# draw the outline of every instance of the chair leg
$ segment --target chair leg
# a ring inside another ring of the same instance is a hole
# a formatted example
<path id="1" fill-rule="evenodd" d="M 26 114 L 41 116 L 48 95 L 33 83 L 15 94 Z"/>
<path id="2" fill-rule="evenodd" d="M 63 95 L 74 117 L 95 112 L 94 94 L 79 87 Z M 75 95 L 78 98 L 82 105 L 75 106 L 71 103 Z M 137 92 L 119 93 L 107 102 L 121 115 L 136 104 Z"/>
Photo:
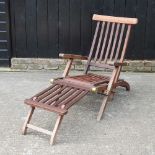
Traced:
<path id="1" fill-rule="evenodd" d="M 35 109 L 34 107 L 31 107 L 30 111 L 29 111 L 23 126 L 22 130 L 22 134 L 25 135 L 27 131 L 27 125 L 30 121 L 32 117 L 33 113 Z"/>
<path id="2" fill-rule="evenodd" d="M 100 120 L 105 109 L 107 103 L 109 99 L 109 97 L 110 95 L 106 96 L 104 98 L 101 106 L 97 117 L 97 121 L 101 121 Z"/>
<path id="3" fill-rule="evenodd" d="M 63 116 L 61 115 L 59 115 L 56 121 L 52 134 L 50 141 L 50 144 L 53 145 L 55 141 L 58 130 L 60 126 L 61 122 L 63 118 Z"/>
<path id="4" fill-rule="evenodd" d="M 116 92 L 111 92 L 111 94 L 109 96 L 108 101 L 112 101 L 114 97 L 115 93 Z"/>

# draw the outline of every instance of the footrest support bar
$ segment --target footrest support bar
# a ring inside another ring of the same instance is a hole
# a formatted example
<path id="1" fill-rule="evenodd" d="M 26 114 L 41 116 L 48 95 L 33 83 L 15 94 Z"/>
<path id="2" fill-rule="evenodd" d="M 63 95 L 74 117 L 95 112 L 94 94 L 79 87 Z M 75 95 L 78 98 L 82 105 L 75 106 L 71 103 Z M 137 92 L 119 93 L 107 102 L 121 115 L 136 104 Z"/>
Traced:
<path id="1" fill-rule="evenodd" d="M 35 126 L 31 124 L 27 124 L 27 127 L 37 131 L 40 132 L 44 133 L 51 136 L 52 134 L 52 132 L 42 128 Z"/>

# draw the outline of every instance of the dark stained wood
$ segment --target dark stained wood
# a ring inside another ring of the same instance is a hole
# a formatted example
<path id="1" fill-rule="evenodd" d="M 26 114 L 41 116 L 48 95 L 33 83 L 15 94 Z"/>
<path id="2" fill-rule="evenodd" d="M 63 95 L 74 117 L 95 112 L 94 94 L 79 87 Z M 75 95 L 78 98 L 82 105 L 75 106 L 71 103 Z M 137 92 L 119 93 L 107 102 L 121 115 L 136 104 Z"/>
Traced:
<path id="1" fill-rule="evenodd" d="M 113 97 L 114 93 L 114 89 L 119 86 L 124 87 L 128 90 L 130 89 L 129 84 L 123 80 L 119 80 L 119 77 L 123 63 L 128 43 L 132 25 L 133 21 L 132 19 L 122 18 L 117 17 L 118 23 L 115 17 L 107 17 L 99 15 L 101 16 L 96 16 L 98 20 L 95 33 L 90 52 L 87 62 L 85 71 L 83 75 L 73 76 L 68 76 L 71 65 L 74 58 L 83 59 L 83 57 L 75 55 L 67 54 L 69 55 L 61 54 L 59 55 L 70 60 L 66 67 L 64 74 L 63 73 L 64 78 L 58 78 L 53 81 L 53 85 L 46 89 L 29 99 L 24 100 L 26 101 L 24 102 L 32 107 L 37 107 L 53 112 L 57 113 L 59 115 L 52 134 L 48 131 L 44 129 L 34 126 L 28 123 L 30 121 L 32 114 L 32 110 L 28 115 L 23 131 L 25 132 L 26 128 L 28 127 L 41 132 L 51 135 L 51 139 L 50 143 L 53 144 L 54 140 L 60 124 L 63 116 L 67 113 L 68 109 L 77 102 L 90 92 L 100 93 L 105 95 L 97 117 L 98 122 L 102 116 L 106 106 L 111 97 Z M 110 76 L 104 75 L 99 75 L 88 73 L 90 66 L 94 66 L 103 68 L 107 68 L 112 70 L 112 74 Z M 101 28 L 100 23 L 105 20 L 107 23 L 105 34 L 105 39 L 103 39 L 103 45 L 101 50 L 99 53 L 100 45 L 102 41 L 100 33 L 103 33 L 103 24 Z M 118 40 L 116 53 L 114 61 L 109 62 L 108 58 L 113 56 L 115 50 L 111 50 L 113 38 L 114 40 L 114 47 L 116 44 L 116 40 Z M 121 24 L 121 28 L 119 37 L 118 38 L 119 25 L 115 32 L 115 25 L 120 23 L 128 23 L 126 24 Z M 98 62 L 96 61 L 100 52 L 100 57 Z M 125 25 L 128 28 L 125 32 Z M 93 61 L 94 55 L 95 57 L 95 61 Z M 95 49 L 97 46 L 97 52 Z M 122 49 L 120 48 L 122 44 Z M 117 57 L 120 56 L 120 58 Z"/>
<path id="2" fill-rule="evenodd" d="M 78 55 L 72 54 L 66 54 L 60 53 L 59 56 L 60 58 L 67 59 L 74 59 L 87 60 L 88 59 L 87 56 Z"/>
<path id="3" fill-rule="evenodd" d="M 70 11 L 69 15 L 70 17 L 70 26 L 69 24 L 70 32 L 69 34 L 70 38 L 70 51 L 74 51 L 74 54 L 79 54 L 79 51 L 81 51 L 81 1 L 79 0 L 70 0 L 70 9 L 69 7 Z"/>
<path id="4" fill-rule="evenodd" d="M 109 38 L 110 36 L 109 40 L 108 45 L 105 56 L 104 61 L 105 64 L 107 61 L 108 56 L 109 56 L 111 44 L 114 32 L 114 29 L 115 23 L 112 23 L 112 26 L 110 34 Z"/>
<path id="5" fill-rule="evenodd" d="M 48 18 L 47 16 L 48 24 L 47 22 L 48 26 L 48 50 L 47 57 L 57 58 L 59 54 L 59 1 L 57 0 L 49 0 L 47 1 L 48 3 L 47 9 L 48 13 Z"/>
<path id="6" fill-rule="evenodd" d="M 142 55 L 144 52 L 144 59 L 152 59 L 150 60 L 154 59 L 155 55 L 155 48 L 154 50 L 155 46 L 154 47 L 155 43 L 155 38 L 154 40 L 155 34 L 155 28 L 154 30 L 155 24 L 155 19 L 154 21 L 155 15 L 155 4 L 154 0 L 148 0 L 147 11 L 146 15 L 148 16 L 145 18 L 147 19 L 141 19 L 146 17 L 142 17 L 143 16 L 139 14 L 141 21 L 141 26 L 143 22 L 144 24 L 144 20 L 145 20 L 146 24 L 146 27 L 145 36 L 142 36 L 142 38 L 145 37 L 145 48 L 143 48 L 143 52 Z M 139 31 L 143 31 L 143 27 L 141 27 Z M 141 2 L 145 4 L 145 1 L 144 0 Z M 141 34 L 140 36 L 143 35 L 145 34 Z M 142 14 L 145 16 L 144 13 Z M 141 7 L 143 7 L 142 4 Z M 145 13 L 145 10 L 144 11 Z"/>
<path id="7" fill-rule="evenodd" d="M 98 58 L 98 56 L 100 48 L 103 35 L 105 25 L 105 21 L 104 23 L 103 21 L 101 30 L 98 44 L 97 49 L 94 60 L 95 62 Z"/>
<path id="8" fill-rule="evenodd" d="M 26 37 L 27 51 L 27 55 L 31 57 L 36 57 L 38 56 L 37 49 L 37 28 L 36 30 L 37 24 L 37 16 L 36 11 L 37 13 L 37 8 L 36 4 L 37 0 L 25 0 L 25 10 L 26 14 L 25 18 L 26 28 Z"/>
<path id="9" fill-rule="evenodd" d="M 52 85 L 54 86 L 50 87 L 44 91 L 39 94 L 38 94 L 33 98 L 31 98 L 36 100 L 39 101 L 47 96 L 56 90 L 57 90 L 62 86 L 58 85 Z M 36 96 L 36 99 L 35 98 Z"/>
<path id="10" fill-rule="evenodd" d="M 76 90 L 72 89 L 72 87 L 65 87 L 67 88 L 63 91 L 61 92 L 63 93 L 59 93 L 56 97 L 55 95 L 55 99 L 54 97 L 53 100 L 50 100 L 50 104 L 55 105 L 56 106 L 60 104 L 58 103 L 60 103 L 64 100 L 69 96 L 73 94 L 75 91 Z"/>
<path id="11" fill-rule="evenodd" d="M 121 17 L 110 16 L 100 15 L 94 14 L 93 16 L 93 20 L 100 21 L 108 22 L 117 23 L 125 24 L 129 24 L 133 25 L 138 23 L 138 22 L 137 18 L 133 18 Z"/>
<path id="12" fill-rule="evenodd" d="M 38 45 L 38 57 L 47 57 L 48 53 L 48 20 L 47 22 L 48 16 L 47 18 L 48 14 L 48 7 L 47 0 L 37 0 L 37 29 Z"/>
<path id="13" fill-rule="evenodd" d="M 122 43 L 123 35 L 125 27 L 125 24 L 122 24 L 121 30 L 119 38 L 119 40 L 116 52 L 114 60 L 117 61 L 119 55 L 120 49 Z"/>
<path id="14" fill-rule="evenodd" d="M 69 0 L 59 0 L 59 51 L 62 52 L 66 52 L 66 51 L 70 52 L 70 13 L 69 15 L 70 5 Z"/>
<path id="15" fill-rule="evenodd" d="M 131 59 L 154 59 L 155 55 L 154 54 L 154 37 L 155 33 L 154 29 L 155 25 L 154 18 L 155 17 L 154 10 L 155 9 L 154 0 L 96 0 L 82 0 L 84 1 L 76 0 L 60 0 L 60 2 L 57 0 L 17 0 L 11 1 L 3 0 L 10 3 L 7 3 L 10 13 L 6 15 L 10 22 L 11 33 L 8 33 L 9 37 L 11 37 L 11 48 L 10 52 L 12 57 L 39 57 L 58 58 L 58 54 L 59 52 L 80 54 L 84 55 L 88 55 L 93 33 L 94 32 L 95 22 L 91 21 L 93 13 L 98 14 L 110 16 L 131 17 L 135 17 L 139 18 L 139 22 L 138 27 L 131 31 L 130 43 L 127 52 L 126 58 Z M 1 51 L 1 60 L 4 56 L 3 62 L 9 61 L 10 57 L 10 53 L 7 51 Z M 0 30 L 4 30 L 5 28 L 4 24 L 0 24 Z M 0 14 L 0 17 L 2 20 L 5 14 Z M 6 42 L 1 45 L 7 47 Z M 5 34 L 1 33 L 0 38 Z M 0 9 L 4 9 L 2 6 Z"/>
<path id="16" fill-rule="evenodd" d="M 71 100 L 79 94 L 82 92 L 76 88 L 75 88 L 73 89 L 72 89 L 66 93 L 65 94 L 64 93 L 62 97 L 57 100 L 54 104 L 54 105 L 58 106 L 59 104 L 59 106 L 68 104 Z"/>
<path id="17" fill-rule="evenodd" d="M 26 14 L 25 10 L 26 12 L 25 5 L 25 1 L 21 0 L 16 0 L 15 2 L 14 0 L 15 14 L 14 12 L 15 16 L 14 18 L 15 22 L 15 30 L 16 48 L 15 46 L 16 56 L 19 57 L 28 57 L 27 50 L 26 52 L 27 47 L 26 42 L 26 20 L 25 16 Z"/>
<path id="18" fill-rule="evenodd" d="M 67 113 L 67 110 L 58 108 L 54 106 L 51 106 L 47 104 L 45 104 L 38 102 L 28 99 L 26 99 L 25 102 L 25 104 L 27 104 L 31 106 L 41 108 L 47 110 L 51 112 L 53 112 L 63 115 Z"/>
<path id="19" fill-rule="evenodd" d="M 57 87 L 49 92 L 46 92 L 48 93 L 40 97 L 40 101 L 39 99 L 36 101 L 48 104 L 51 100 L 50 99 L 55 97 L 58 93 L 62 92 L 65 88 L 66 87 L 62 87 L 61 86 Z M 49 102 L 48 103 L 48 101 L 49 101 Z"/>
<path id="20" fill-rule="evenodd" d="M 75 92 L 66 99 L 61 102 L 60 106 L 63 105 L 65 105 L 65 107 L 67 110 L 70 106 L 71 108 L 72 103 L 73 105 L 75 101 L 79 100 L 79 97 L 81 100 L 81 96 L 82 97 L 88 93 L 87 91 L 82 90 L 78 90 Z"/>
<path id="21" fill-rule="evenodd" d="M 99 61 L 100 62 L 101 62 L 105 53 L 105 48 L 108 36 L 110 24 L 111 23 L 107 22 L 107 25 L 104 39 L 102 47 L 100 56 Z"/>
<path id="22" fill-rule="evenodd" d="M 106 64 L 98 63 L 90 62 L 90 66 L 95 66 L 96 67 L 110 69 L 114 69 L 114 67 L 110 65 Z"/>
<path id="23" fill-rule="evenodd" d="M 147 40 L 148 39 L 146 35 L 147 31 L 146 33 L 147 27 L 146 29 L 147 21 L 146 23 L 147 17 L 147 9 L 146 5 L 147 6 L 149 2 L 148 0 L 137 0 L 137 4 L 138 4 L 136 8 L 136 16 L 139 20 L 139 24 L 135 27 L 135 41 L 134 56 L 138 59 L 143 59 L 147 56 L 143 55 L 145 54 L 145 49 L 146 49 L 145 45 L 145 40 Z M 148 52 L 146 53 L 149 55 L 151 55 Z M 154 30 L 151 30 L 151 34 L 153 31 Z M 153 25 L 152 23 L 151 25 Z M 150 37 L 149 38 L 150 40 Z"/>
<path id="24" fill-rule="evenodd" d="M 138 3 L 137 5 L 137 1 L 133 0 L 126 0 L 125 15 L 125 16 L 130 17 L 136 17 L 136 10 Z M 135 29 L 133 29 L 130 37 L 130 40 L 132 40 L 130 43 L 128 47 L 128 51 L 126 55 L 126 58 L 130 58 L 129 57 L 132 59 L 136 59 L 136 54 L 134 50 L 135 46 L 136 46 L 135 43 Z"/>
<path id="25" fill-rule="evenodd" d="M 117 40 L 119 31 L 120 23 L 118 23 L 117 26 L 115 35 L 113 44 L 110 57 L 110 61 L 112 61 L 114 53 L 114 52 L 116 45 Z"/>
<path id="26" fill-rule="evenodd" d="M 81 52 L 80 54 L 84 55 L 88 55 L 89 53 L 91 43 L 92 39 L 91 40 L 92 36 L 92 34 L 93 32 L 94 34 L 94 30 L 92 33 L 92 25 L 92 20 L 91 20 L 93 12 L 92 10 L 93 0 L 81 0 Z"/>

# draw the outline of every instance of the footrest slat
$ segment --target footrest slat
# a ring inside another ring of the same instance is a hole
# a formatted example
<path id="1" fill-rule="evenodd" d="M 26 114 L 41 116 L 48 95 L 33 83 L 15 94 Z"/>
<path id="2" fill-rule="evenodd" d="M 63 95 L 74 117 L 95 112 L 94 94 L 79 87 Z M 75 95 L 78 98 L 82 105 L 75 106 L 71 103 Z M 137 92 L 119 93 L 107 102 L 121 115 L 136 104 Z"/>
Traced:
<path id="1" fill-rule="evenodd" d="M 67 113 L 68 109 L 74 104 L 77 102 L 86 95 L 89 91 L 89 90 L 82 89 L 74 87 L 74 86 L 58 84 L 53 84 L 53 85 L 46 89 L 29 99 L 27 99 L 26 98 L 25 103 L 33 107 L 37 107 L 40 108 L 63 115 Z M 55 89 L 56 88 L 58 89 Z"/>
<path id="2" fill-rule="evenodd" d="M 27 127 L 37 131 L 40 132 L 44 133 L 51 136 L 52 134 L 52 132 L 42 128 L 35 126 L 31 124 L 27 124 Z"/>

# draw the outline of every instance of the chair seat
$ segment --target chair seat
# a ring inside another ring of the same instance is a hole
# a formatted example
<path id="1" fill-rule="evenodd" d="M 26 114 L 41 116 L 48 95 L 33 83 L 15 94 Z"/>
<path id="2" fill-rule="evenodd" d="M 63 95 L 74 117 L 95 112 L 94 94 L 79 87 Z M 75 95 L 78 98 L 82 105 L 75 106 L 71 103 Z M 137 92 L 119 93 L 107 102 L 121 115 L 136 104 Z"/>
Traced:
<path id="1" fill-rule="evenodd" d="M 71 86 L 64 85 L 58 84 L 53 84 L 53 85 L 44 90 L 37 94 L 32 97 L 33 98 L 27 99 L 26 98 L 25 103 L 33 107 L 37 107 L 45 109 L 49 111 L 55 112 L 61 114 L 59 115 L 63 115 L 66 114 L 68 109 L 75 103 L 78 101 L 88 93 L 88 90 L 76 88 Z"/>
<path id="2" fill-rule="evenodd" d="M 30 98 L 25 100 L 25 103 L 33 107 L 37 107 L 45 109 L 49 111 L 55 112 L 60 114 L 62 115 L 66 114 L 68 110 L 71 106 L 77 102 L 82 98 L 90 91 L 91 91 L 93 87 L 100 87 L 101 92 L 103 93 L 107 88 L 110 78 L 111 77 L 98 75 L 90 73 L 88 74 L 81 75 L 75 76 L 69 76 L 65 78 L 54 81 L 53 85 L 49 87 L 37 94 Z M 123 80 L 119 80 L 116 86 L 120 86 L 124 84 L 124 82 Z"/>
<path id="3" fill-rule="evenodd" d="M 87 74 L 80 75 L 74 76 L 69 76 L 61 80 L 65 81 L 63 82 L 65 83 L 69 83 L 67 84 L 71 83 L 69 84 L 74 85 L 77 87 L 80 87 L 90 90 L 94 87 L 101 87 L 103 92 L 105 89 L 106 91 L 109 82 L 110 80 L 110 76 L 104 75 L 100 75 L 89 73 Z M 118 79 L 116 83 L 113 84 L 114 89 L 115 88 L 119 86 L 124 87 L 128 90 L 130 90 L 130 87 L 128 83 L 122 79 Z"/>
<path id="4" fill-rule="evenodd" d="M 86 74 L 75 76 L 70 76 L 65 79 L 70 80 L 71 80 L 75 82 L 77 81 L 77 82 L 81 81 L 79 82 L 89 83 L 95 86 L 96 85 L 107 83 L 109 82 L 110 78 L 109 76 L 103 76 L 95 74 L 89 73 L 87 74 Z"/>

